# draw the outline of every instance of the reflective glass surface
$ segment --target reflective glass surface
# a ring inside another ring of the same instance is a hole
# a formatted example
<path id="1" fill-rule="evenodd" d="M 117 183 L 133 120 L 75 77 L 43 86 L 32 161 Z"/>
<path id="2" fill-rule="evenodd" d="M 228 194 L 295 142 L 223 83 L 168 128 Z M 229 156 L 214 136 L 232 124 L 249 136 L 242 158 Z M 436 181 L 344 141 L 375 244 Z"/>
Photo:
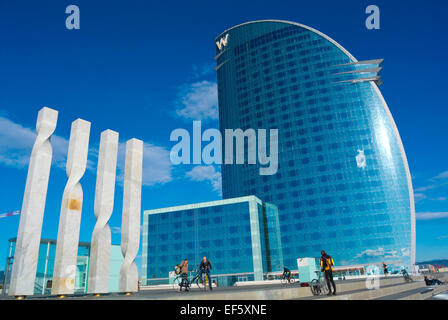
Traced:
<path id="1" fill-rule="evenodd" d="M 359 70 L 357 65 L 340 65 L 354 62 L 346 52 L 325 37 L 307 28 L 287 22 L 262 21 L 237 26 L 220 35 L 216 40 L 227 38 L 227 44 L 216 50 L 220 126 L 221 132 L 225 129 L 279 129 L 279 168 L 275 175 L 265 176 L 259 175 L 259 165 L 222 165 L 223 198 L 253 195 L 278 207 L 282 254 L 285 265 L 295 269 L 298 257 L 317 257 L 323 249 L 332 255 L 337 265 L 348 265 L 395 261 L 406 265 L 410 264 L 412 226 L 410 194 L 404 152 L 392 119 L 376 85 L 371 82 L 337 83 L 344 80 L 374 76 L 374 73 L 348 75 L 344 72 Z M 362 65 L 363 70 L 379 66 L 375 65 Z"/>
<path id="2" fill-rule="evenodd" d="M 261 244 L 262 272 L 269 272 L 267 258 L 272 255 L 277 264 L 281 264 L 278 251 L 279 245 L 276 238 L 269 239 L 268 228 L 278 228 L 278 217 L 276 207 L 271 205 L 267 206 L 259 201 L 253 201 L 254 215 L 255 220 L 251 222 L 250 201 L 236 200 L 232 203 L 222 204 L 218 201 L 215 205 L 199 204 L 186 206 L 181 209 L 172 208 L 162 209 L 157 213 L 151 213 L 151 210 L 144 213 L 143 240 L 147 245 L 143 244 L 143 264 L 142 269 L 147 280 L 165 278 L 169 278 L 169 272 L 174 271 L 174 266 L 181 263 L 184 258 L 189 260 L 189 270 L 197 270 L 204 255 L 212 262 L 212 275 L 254 273 L 253 242 Z M 251 229 L 258 224 L 256 231 Z M 269 253 L 270 247 L 275 251 Z"/>

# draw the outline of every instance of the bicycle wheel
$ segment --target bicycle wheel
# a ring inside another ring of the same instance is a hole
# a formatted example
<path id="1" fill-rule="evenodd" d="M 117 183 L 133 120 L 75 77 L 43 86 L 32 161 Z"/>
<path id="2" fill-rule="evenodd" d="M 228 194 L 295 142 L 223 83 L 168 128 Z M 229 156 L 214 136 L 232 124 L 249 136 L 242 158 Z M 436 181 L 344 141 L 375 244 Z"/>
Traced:
<path id="1" fill-rule="evenodd" d="M 196 277 L 192 280 L 192 283 L 196 289 L 196 287 L 201 290 L 202 290 L 203 286 L 202 285 L 202 279 L 198 276 Z"/>
<path id="2" fill-rule="evenodd" d="M 324 281 L 323 280 L 320 284 L 321 294 L 328 294 L 329 290 L 328 292 L 328 287 L 326 282 Z"/>
<path id="3" fill-rule="evenodd" d="M 284 277 L 281 278 L 281 283 L 284 284 L 288 283 L 288 279 Z"/>
<path id="4" fill-rule="evenodd" d="M 180 291 L 181 287 L 182 278 L 180 277 L 176 277 L 173 282 L 173 289 L 177 291 Z"/>
<path id="5" fill-rule="evenodd" d="M 292 284 L 296 282 L 294 281 L 296 281 L 294 277 L 292 277 L 289 279 L 289 283 Z"/>
<path id="6" fill-rule="evenodd" d="M 318 296 L 320 293 L 320 287 L 318 281 L 315 279 L 314 279 L 309 283 L 311 291 L 314 296 Z"/>

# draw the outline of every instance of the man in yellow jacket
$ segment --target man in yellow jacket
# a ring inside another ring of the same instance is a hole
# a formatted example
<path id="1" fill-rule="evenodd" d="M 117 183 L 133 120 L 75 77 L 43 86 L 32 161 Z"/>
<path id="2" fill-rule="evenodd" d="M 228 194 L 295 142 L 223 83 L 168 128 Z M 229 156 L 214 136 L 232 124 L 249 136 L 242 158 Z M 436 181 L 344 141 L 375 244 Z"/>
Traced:
<path id="1" fill-rule="evenodd" d="M 326 253 L 323 249 L 321 252 L 321 256 L 320 261 L 321 271 L 325 273 L 325 278 L 329 291 L 328 295 L 336 295 L 336 287 L 333 278 L 332 270 L 333 271 L 334 262 L 331 256 L 326 254 Z M 333 292 L 332 294 L 331 285 L 333 286 Z"/>

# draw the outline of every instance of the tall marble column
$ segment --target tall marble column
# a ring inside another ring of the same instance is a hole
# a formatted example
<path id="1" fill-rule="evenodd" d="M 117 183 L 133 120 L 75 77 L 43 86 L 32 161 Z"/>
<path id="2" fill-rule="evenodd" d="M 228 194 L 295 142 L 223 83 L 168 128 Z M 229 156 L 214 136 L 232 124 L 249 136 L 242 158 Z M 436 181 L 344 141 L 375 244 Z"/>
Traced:
<path id="1" fill-rule="evenodd" d="M 116 175 L 116 170 L 118 146 L 118 133 L 111 130 L 106 130 L 101 133 L 97 172 L 96 189 L 95 194 L 94 211 L 97 221 L 92 234 L 90 257 L 88 285 L 88 293 L 100 294 L 109 292 L 110 257 L 111 243 L 111 231 L 108 222 L 111 216 L 114 205 L 114 195 Z"/>
<path id="2" fill-rule="evenodd" d="M 14 259 L 8 295 L 19 296 L 33 295 L 34 291 L 34 285 L 36 274 L 42 226 L 52 157 L 52 147 L 50 139 L 56 127 L 58 115 L 58 111 L 45 107 L 39 111 L 36 126 L 37 136 L 32 151 L 30 159 L 27 177 L 15 250 Z"/>
<path id="3" fill-rule="evenodd" d="M 80 119 L 76 119 L 72 124 L 67 158 L 66 171 L 68 179 L 63 195 L 61 207 L 54 268 L 52 287 L 52 294 L 58 295 L 73 294 L 75 281 L 77 258 L 79 236 L 83 198 L 83 193 L 80 180 L 84 174 L 86 167 L 88 151 L 90 130 L 90 122 Z"/>
<path id="4" fill-rule="evenodd" d="M 124 260 L 120 270 L 119 285 L 119 291 L 129 293 L 138 291 L 138 270 L 135 261 L 139 248 L 140 228 L 141 218 L 141 198 L 142 176 L 143 148 L 143 141 L 136 139 L 130 139 L 126 144 L 125 172 L 124 176 L 123 205 L 121 236 L 121 248 Z"/>

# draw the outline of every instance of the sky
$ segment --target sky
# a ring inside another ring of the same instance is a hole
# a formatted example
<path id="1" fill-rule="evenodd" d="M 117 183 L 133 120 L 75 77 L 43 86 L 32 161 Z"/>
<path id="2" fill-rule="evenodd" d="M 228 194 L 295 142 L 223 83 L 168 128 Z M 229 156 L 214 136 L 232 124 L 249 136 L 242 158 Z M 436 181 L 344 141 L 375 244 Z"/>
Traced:
<path id="1" fill-rule="evenodd" d="M 113 244 L 119 244 L 123 193 L 124 145 L 128 139 L 137 138 L 144 141 L 144 154 L 142 210 L 221 199 L 221 177 L 219 167 L 186 165 L 176 166 L 169 161 L 169 152 L 174 143 L 168 138 L 175 128 L 184 128 L 191 132 L 193 120 L 203 120 L 203 128 L 218 128 L 218 115 L 216 74 L 214 70 L 215 37 L 228 28 L 247 21 L 266 19 L 290 20 L 310 26 L 332 37 L 360 60 L 385 58 L 381 75 L 384 83 L 380 88 L 396 121 L 408 158 L 414 186 L 417 216 L 417 261 L 448 257 L 448 160 L 446 82 L 448 45 L 446 39 L 448 28 L 444 22 L 448 4 L 440 1 L 330 0 L 298 1 L 169 1 L 150 0 L 104 1 L 62 0 L 12 1 L 0 0 L 0 174 L 1 180 L 0 213 L 21 209 L 29 158 L 36 134 L 35 123 L 39 109 L 46 106 L 60 111 L 57 126 L 52 138 L 53 157 L 44 218 L 42 237 L 56 239 L 62 195 L 66 181 L 65 165 L 71 123 L 78 118 L 92 122 L 87 169 L 81 181 L 84 195 L 80 241 L 90 241 L 95 222 L 93 208 L 100 133 L 108 128 L 119 132 L 120 140 L 114 210 L 110 222 Z M 4 268 L 9 238 L 16 237 L 20 216 L 0 218 L 0 270 Z M 380 30 L 369 30 L 365 27 L 366 7 L 372 3 L 380 7 Z M 68 5 L 77 5 L 80 10 L 80 29 L 67 29 L 65 23 L 68 16 L 65 12 Z M 140 266 L 142 256 L 140 252 L 137 261 Z"/>

